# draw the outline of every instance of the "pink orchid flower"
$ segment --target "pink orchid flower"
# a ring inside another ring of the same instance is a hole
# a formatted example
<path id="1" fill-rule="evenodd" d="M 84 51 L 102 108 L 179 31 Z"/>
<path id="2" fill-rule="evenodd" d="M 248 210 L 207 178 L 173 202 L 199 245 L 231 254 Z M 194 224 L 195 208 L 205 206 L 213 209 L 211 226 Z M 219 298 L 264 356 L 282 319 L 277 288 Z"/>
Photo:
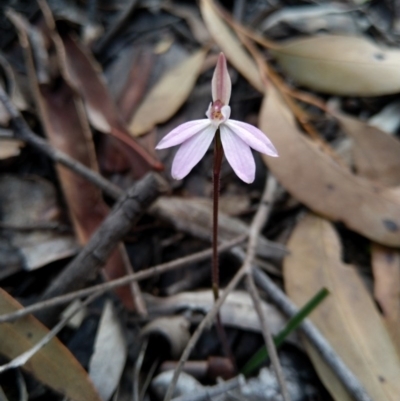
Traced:
<path id="1" fill-rule="evenodd" d="M 231 92 L 231 82 L 227 67 L 226 58 L 221 52 L 212 79 L 212 100 L 206 113 L 207 119 L 195 120 L 180 125 L 165 136 L 155 148 L 162 149 L 174 146 L 181 145 L 173 161 L 171 174 L 174 179 L 181 179 L 185 177 L 206 153 L 218 129 L 220 130 L 220 138 L 226 158 L 238 177 L 247 183 L 253 182 L 255 177 L 255 162 L 250 148 L 275 158 L 279 155 L 272 143 L 263 132 L 250 124 L 230 119 L 231 110 L 229 103 Z"/>

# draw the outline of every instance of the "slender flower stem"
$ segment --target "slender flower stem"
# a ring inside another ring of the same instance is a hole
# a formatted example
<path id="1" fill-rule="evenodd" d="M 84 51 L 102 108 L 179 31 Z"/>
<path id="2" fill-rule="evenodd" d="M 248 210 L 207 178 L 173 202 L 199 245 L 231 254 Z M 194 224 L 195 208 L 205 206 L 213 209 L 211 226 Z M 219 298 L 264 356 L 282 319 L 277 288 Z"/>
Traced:
<path id="1" fill-rule="evenodd" d="M 217 248 L 218 246 L 218 218 L 219 206 L 220 184 L 220 174 L 223 155 L 223 150 L 220 138 L 220 133 L 218 128 L 215 136 L 214 143 L 214 156 L 213 179 L 213 240 L 212 246 L 213 250 L 212 265 L 212 286 L 215 303 L 219 298 L 219 260 Z M 225 354 L 231 361 L 236 370 L 235 359 L 229 345 L 228 339 L 220 318 L 219 312 L 216 317 L 216 329 Z"/>
<path id="2" fill-rule="evenodd" d="M 212 277 L 212 286 L 215 302 L 219 297 L 219 263 L 217 247 L 218 247 L 218 213 L 219 205 L 220 183 L 220 174 L 223 155 L 223 150 L 220 138 L 220 133 L 218 128 L 215 136 L 214 145 L 214 156 L 213 179 L 213 240 Z"/>

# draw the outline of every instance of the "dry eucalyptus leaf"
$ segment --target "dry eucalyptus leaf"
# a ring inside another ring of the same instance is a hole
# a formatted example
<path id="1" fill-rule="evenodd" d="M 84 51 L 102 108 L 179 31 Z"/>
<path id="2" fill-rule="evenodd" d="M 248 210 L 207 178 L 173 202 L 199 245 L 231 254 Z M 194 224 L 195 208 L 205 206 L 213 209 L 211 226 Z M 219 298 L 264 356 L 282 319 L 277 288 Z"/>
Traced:
<path id="1" fill-rule="evenodd" d="M 184 292 L 168 297 L 157 297 L 145 294 L 145 298 L 149 313 L 160 314 L 174 314 L 183 310 L 200 311 L 206 314 L 211 310 L 214 304 L 214 298 L 211 290 L 203 290 L 205 291 L 188 292 Z M 260 332 L 260 323 L 252 301 L 250 295 L 246 292 L 237 290 L 230 293 L 220 310 L 221 321 L 226 326 L 238 328 L 255 332 Z M 274 335 L 278 333 L 284 327 L 286 320 L 279 310 L 275 306 L 262 301 L 262 308 L 267 318 L 271 330 Z M 298 344 L 296 336 L 289 336 L 288 341 L 294 344 Z"/>
<path id="2" fill-rule="evenodd" d="M 177 359 L 180 357 L 190 339 L 190 334 L 189 330 L 190 326 L 190 322 L 183 316 L 170 316 L 168 317 L 161 317 L 154 319 L 144 327 L 141 332 L 141 336 L 145 337 L 155 335 L 162 336 L 168 341 L 170 348 L 170 354 L 172 358 Z"/>
<path id="3" fill-rule="evenodd" d="M 150 207 L 150 212 L 174 225 L 177 229 L 204 240 L 211 240 L 212 234 L 212 202 L 207 202 L 202 198 L 192 198 L 188 199 L 177 197 L 159 197 L 155 203 Z M 237 218 L 227 216 L 226 214 L 219 212 L 219 237 L 221 241 L 226 241 L 231 240 L 241 235 L 248 233 L 249 227 Z M 267 240 L 264 236 L 259 236 L 257 250 L 257 254 L 267 258 L 280 259 L 286 254 L 286 250 L 284 246 L 278 243 Z"/>
<path id="4" fill-rule="evenodd" d="M 295 39 L 282 44 L 279 49 L 274 49 L 272 52 L 285 72 L 299 84 L 320 92 L 345 96 L 379 96 L 400 92 L 400 51 L 396 49 L 389 49 L 381 47 L 364 37 L 352 36 L 342 36 L 326 35 L 300 39 Z"/>
<path id="5" fill-rule="evenodd" d="M 330 156 L 324 153 L 310 140 L 304 136 L 296 126 L 293 115 L 275 88 L 270 85 L 268 94 L 264 100 L 260 116 L 260 127 L 269 137 L 276 147 L 280 156 L 276 158 L 265 157 L 264 160 L 273 173 L 284 187 L 298 200 L 314 211 L 334 221 L 341 221 L 349 228 L 377 242 L 390 246 L 400 246 L 400 195 L 393 189 L 383 187 L 364 178 L 356 176 L 345 168 L 335 163 Z"/>
<path id="6" fill-rule="evenodd" d="M 224 53 L 229 61 L 248 81 L 252 86 L 262 93 L 265 91 L 265 87 L 260 76 L 259 71 L 255 62 L 244 49 L 242 45 L 236 36 L 221 18 L 218 14 L 216 7 L 212 0 L 201 0 L 200 7 L 203 19 L 212 37 Z"/>
<path id="7" fill-rule="evenodd" d="M 0 142 L 0 160 L 2 160 L 17 156 L 20 154 L 20 150 L 24 145 L 24 143 L 20 141 L 14 140 L 1 139 Z"/>
<path id="8" fill-rule="evenodd" d="M 83 368 L 67 348 L 55 337 L 43 348 L 34 355 L 23 367 L 25 369 L 32 374 L 39 380 L 57 392 L 62 394 L 71 399 L 77 401 L 101 401 L 101 400 L 87 374 Z M 48 333 L 48 329 L 32 316 L 28 315 L 12 323 L 2 323 L 0 326 L 0 353 L 10 359 L 15 358 L 32 347 Z M 17 301 L 0 288 L 0 314 L 10 313 L 22 308 L 22 307 Z"/>
<path id="9" fill-rule="evenodd" d="M 261 23 L 259 29 L 264 32 L 283 32 L 296 30 L 298 32 L 305 34 L 312 34 L 323 31 L 334 33 L 338 32 L 342 34 L 347 33 L 352 34 L 356 34 L 360 29 L 357 24 L 356 18 L 351 14 L 349 5 L 333 2 L 332 3 L 294 6 L 283 7 L 272 13 Z"/>
<path id="10" fill-rule="evenodd" d="M 107 401 L 109 400 L 119 384 L 126 360 L 128 350 L 121 323 L 111 301 L 107 300 L 104 306 L 97 332 L 94 347 L 94 351 L 89 364 L 89 375 L 102 400 Z"/>
<path id="11" fill-rule="evenodd" d="M 374 295 L 381 308 L 388 330 L 396 347 L 399 357 L 400 355 L 400 252 L 396 249 L 384 247 L 377 244 L 373 244 L 372 249 L 372 268 L 374 276 Z"/>
<path id="12" fill-rule="evenodd" d="M 395 186 L 400 185 L 400 141 L 390 135 L 371 125 L 356 118 L 347 115 L 337 111 L 333 113 L 344 130 L 353 140 L 353 144 L 352 151 L 354 164 L 359 175 L 376 181 L 386 186 Z"/>
<path id="13" fill-rule="evenodd" d="M 138 136 L 146 133 L 152 129 L 155 125 L 165 122 L 173 116 L 185 102 L 190 94 L 200 73 L 203 64 L 207 53 L 207 49 L 201 49 L 190 56 L 180 64 L 165 73 L 165 75 L 155 84 L 138 108 L 129 125 L 129 130 L 133 136 Z"/>
<path id="14" fill-rule="evenodd" d="M 331 296 L 311 314 L 311 319 L 333 347 L 337 353 L 361 382 L 373 400 L 388 401 L 397 401 L 400 393 L 400 362 L 393 344 L 376 307 L 364 284 L 353 266 L 344 264 L 341 259 L 342 250 L 339 238 L 331 224 L 327 221 L 314 215 L 307 215 L 296 227 L 288 243 L 291 253 L 284 262 L 285 287 L 290 298 L 299 306 L 304 304 L 319 290 L 324 287 L 329 290 Z M 327 366 L 323 365 L 320 356 L 314 351 L 310 355 L 316 369 L 325 385 L 337 401 L 348 400 L 348 396 L 343 399 L 343 387 L 339 391 L 337 379 L 331 373 L 327 374 Z M 313 348 L 307 343 L 307 351 Z"/>

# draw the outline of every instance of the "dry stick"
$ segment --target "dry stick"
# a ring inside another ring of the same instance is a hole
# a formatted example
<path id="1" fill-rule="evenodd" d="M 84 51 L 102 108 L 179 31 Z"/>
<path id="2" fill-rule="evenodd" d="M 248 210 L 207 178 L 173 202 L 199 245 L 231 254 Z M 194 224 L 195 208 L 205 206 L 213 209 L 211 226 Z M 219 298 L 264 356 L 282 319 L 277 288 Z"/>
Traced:
<path id="1" fill-rule="evenodd" d="M 246 287 L 251 297 L 260 322 L 261 328 L 268 352 L 270 356 L 273 367 L 279 383 L 284 401 L 290 401 L 290 398 L 278 356 L 271 332 L 261 306 L 261 301 L 253 280 L 251 273 L 257 246 L 259 236 L 262 229 L 265 225 L 270 213 L 274 198 L 277 186 L 277 182 L 273 175 L 269 174 L 264 192 L 262 196 L 260 204 L 252 222 L 249 233 L 249 238 L 246 256 L 243 265 L 246 269 Z"/>
<path id="2" fill-rule="evenodd" d="M 58 277 L 52 282 L 43 295 L 43 299 L 48 299 L 82 287 L 88 279 L 93 279 L 99 268 L 104 265 L 117 245 L 129 231 L 132 225 L 140 216 L 143 212 L 159 195 L 167 190 L 167 184 L 162 177 L 154 173 L 150 173 L 143 178 L 127 191 L 123 197 L 113 206 L 112 210 L 93 234 L 86 245 L 76 257 L 72 260 Z M 49 317 L 42 315 L 40 318 L 47 321 Z M 56 311 L 50 314 L 49 321 L 53 317 Z"/>
<path id="3" fill-rule="evenodd" d="M 102 294 L 110 290 L 130 283 L 130 282 L 143 280 L 157 275 L 201 261 L 212 256 L 212 248 L 162 264 L 147 269 L 127 276 L 80 290 L 39 302 L 11 313 L 0 315 L 0 323 L 13 321 L 29 314 L 34 313 L 52 307 L 65 304 L 76 299 L 84 297 L 92 294 L 98 292 Z M 243 242 L 247 236 L 241 236 L 219 246 L 217 251 L 223 252 Z"/>
<path id="4" fill-rule="evenodd" d="M 341 382 L 355 401 L 372 401 L 365 389 L 354 374 L 352 373 L 321 333 L 308 319 L 301 323 L 300 328 L 302 332 L 313 345 Z M 253 276 L 258 286 L 266 292 L 274 304 L 278 306 L 288 317 L 292 317 L 298 313 L 298 309 L 276 284 L 264 273 L 256 267 L 253 267 Z"/>
<path id="5" fill-rule="evenodd" d="M 48 156 L 52 160 L 57 163 L 61 164 L 83 177 L 98 187 L 111 197 L 116 200 L 123 194 L 122 190 L 96 172 L 70 157 L 66 154 L 50 146 L 47 141 L 33 133 L 19 112 L 12 103 L 0 84 L 0 100 L 11 117 L 14 130 L 15 138 L 28 143 Z"/>
<path id="6" fill-rule="evenodd" d="M 101 295 L 99 292 L 93 294 L 89 297 L 82 303 L 71 311 L 50 331 L 38 342 L 32 347 L 17 357 L 13 359 L 9 362 L 5 364 L 0 366 L 0 374 L 7 370 L 23 366 L 30 359 L 57 335 L 65 326 L 68 322 L 78 311 Z"/>

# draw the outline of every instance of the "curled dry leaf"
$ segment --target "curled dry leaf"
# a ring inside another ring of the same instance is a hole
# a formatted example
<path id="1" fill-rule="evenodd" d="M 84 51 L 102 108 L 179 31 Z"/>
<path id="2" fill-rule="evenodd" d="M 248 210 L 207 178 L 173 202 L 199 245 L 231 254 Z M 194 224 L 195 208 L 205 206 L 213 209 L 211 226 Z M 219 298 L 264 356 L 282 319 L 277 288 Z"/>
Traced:
<path id="1" fill-rule="evenodd" d="M 152 129 L 155 125 L 165 122 L 175 114 L 184 103 L 190 94 L 200 73 L 203 64 L 207 53 L 207 49 L 201 49 L 190 56 L 176 67 L 166 72 L 164 76 L 155 84 L 138 108 L 129 125 L 129 130 L 133 136 L 138 136 L 146 133 Z"/>
<path id="2" fill-rule="evenodd" d="M 200 5 L 202 16 L 211 35 L 215 41 L 224 53 L 229 61 L 248 81 L 253 87 L 262 93 L 265 91 L 265 87 L 261 78 L 259 71 L 255 62 L 244 49 L 241 43 L 235 35 L 221 18 L 216 7 L 217 7 L 212 0 L 201 0 Z"/>
<path id="3" fill-rule="evenodd" d="M 353 266 L 343 264 L 341 260 L 341 247 L 338 236 L 329 222 L 314 215 L 307 215 L 296 227 L 288 243 L 291 254 L 285 258 L 284 265 L 285 286 L 288 294 L 298 306 L 303 305 L 321 288 L 326 287 L 330 293 L 330 297 L 312 313 L 311 319 L 334 348 L 337 353 L 358 378 L 373 400 L 397 401 L 400 393 L 400 362 L 392 342 L 377 309 L 366 288 Z M 307 343 L 307 350 L 323 382 L 337 401 L 349 400 L 350 398 L 336 378 L 324 363 L 318 353 Z"/>
<path id="4" fill-rule="evenodd" d="M 344 130 L 354 141 L 352 147 L 353 161 L 358 174 L 362 176 L 378 182 L 386 186 L 395 186 L 400 185 L 400 141 L 390 135 L 371 125 L 356 118 L 344 114 L 338 111 L 332 113 L 337 119 Z"/>
<path id="5" fill-rule="evenodd" d="M 22 367 L 35 376 L 39 380 L 57 392 L 62 394 L 71 399 L 78 401 L 102 401 L 97 393 L 85 370 L 65 346 L 55 337 L 43 348 L 39 351 Z M 0 353 L 10 359 L 14 358 L 31 348 L 48 333 L 48 329 L 32 316 L 28 315 L 12 323 L 2 323 L 0 326 Z M 0 288 L 0 314 L 10 313 L 22 308 L 22 307 L 17 301 Z"/>
<path id="6" fill-rule="evenodd" d="M 141 332 L 141 336 L 148 337 L 155 335 L 164 337 L 169 344 L 170 348 L 170 356 L 175 359 L 180 357 L 190 339 L 190 334 L 189 330 L 190 326 L 190 322 L 183 316 L 172 316 L 168 317 L 160 317 L 153 320 L 144 327 Z"/>
<path id="7" fill-rule="evenodd" d="M 89 367 L 89 375 L 102 400 L 105 401 L 109 400 L 116 389 L 120 381 L 127 357 L 128 350 L 121 323 L 111 301 L 107 300 L 104 306 L 97 332 L 94 347 L 94 352 L 90 360 Z"/>
<path id="8" fill-rule="evenodd" d="M 270 85 L 268 94 L 264 100 L 260 116 L 260 127 L 269 137 L 276 147 L 280 156 L 278 159 L 264 158 L 269 168 L 285 188 L 298 200 L 316 212 L 321 214 L 332 220 L 343 222 L 349 228 L 377 242 L 391 246 L 400 246 L 400 198 L 398 193 L 390 188 L 384 188 L 364 178 L 355 176 L 351 172 L 335 163 L 331 158 L 321 151 L 307 138 L 297 128 L 292 114 L 274 87 Z"/>
<path id="9" fill-rule="evenodd" d="M 272 54 L 276 57 L 285 72 L 300 84 L 312 89 L 326 93 L 347 96 L 377 96 L 396 93 L 400 90 L 400 51 L 396 49 L 388 49 L 380 47 L 364 37 L 350 36 L 340 36 L 327 35 L 300 39 L 295 39 L 282 44 L 280 48 L 272 50 Z"/>
<path id="10" fill-rule="evenodd" d="M 161 298 L 149 295 L 145 295 L 149 313 L 160 314 L 174 314 L 186 309 L 190 311 L 200 311 L 206 314 L 211 310 L 214 304 L 213 294 L 211 290 L 191 292 L 183 292 L 173 296 Z M 241 291 L 232 291 L 228 296 L 221 308 L 220 313 L 222 323 L 227 326 L 255 332 L 260 332 L 260 323 L 252 301 L 248 293 Z M 273 334 L 278 334 L 280 330 L 284 327 L 286 320 L 276 307 L 263 301 L 262 306 Z M 289 336 L 288 341 L 295 344 L 299 344 L 295 336 Z"/>

